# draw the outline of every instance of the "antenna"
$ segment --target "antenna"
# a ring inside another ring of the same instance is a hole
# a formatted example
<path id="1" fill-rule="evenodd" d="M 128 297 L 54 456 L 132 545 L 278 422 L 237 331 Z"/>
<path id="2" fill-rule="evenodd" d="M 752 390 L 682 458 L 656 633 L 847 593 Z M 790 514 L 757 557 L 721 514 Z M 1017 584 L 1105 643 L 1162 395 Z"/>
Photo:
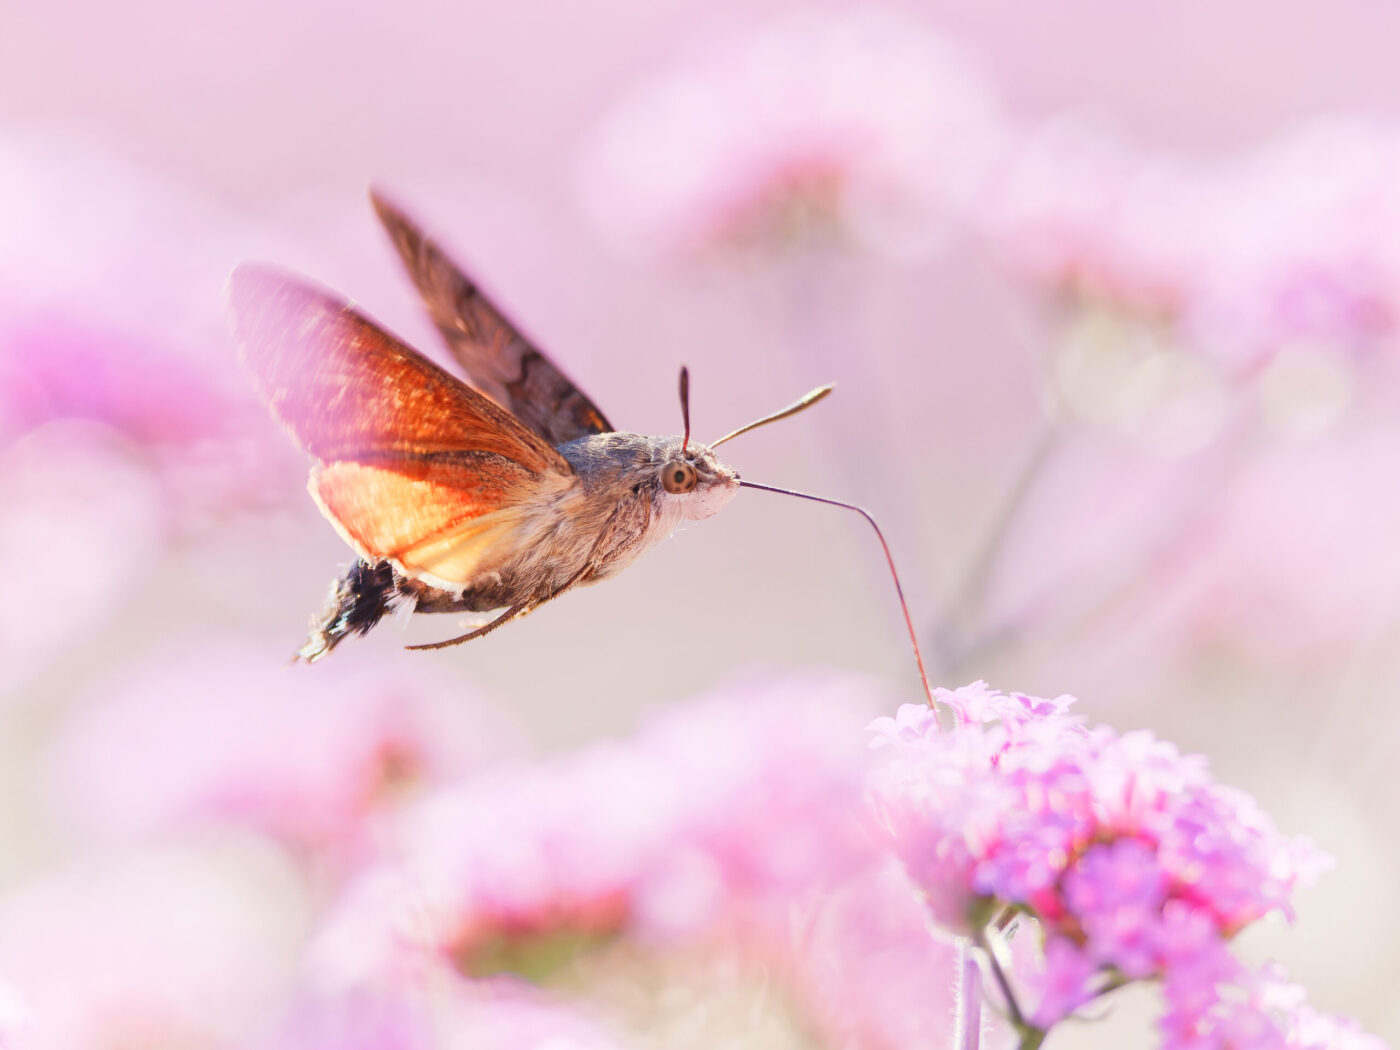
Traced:
<path id="1" fill-rule="evenodd" d="M 685 455 L 691 431 L 689 405 L 689 383 L 688 368 L 683 364 L 680 369 L 679 382 L 679 394 L 684 426 L 684 435 L 681 455 Z"/>
<path id="2" fill-rule="evenodd" d="M 712 449 L 729 440 L 763 425 L 783 419 L 802 411 L 826 397 L 834 388 L 834 384 L 829 384 L 810 391 L 797 401 L 781 410 L 737 429 L 709 444 Z"/>
<path id="3" fill-rule="evenodd" d="M 851 510 L 861 515 L 873 528 L 882 546 L 890 570 L 913 650 L 920 678 L 931 708 L 937 709 L 917 638 L 915 629 L 889 545 L 876 521 L 868 511 L 856 505 L 796 491 L 740 480 L 740 486 L 778 493 Z M 792 413 L 806 407 L 832 388 L 826 387 L 814 392 L 788 409 L 742 429 L 746 430 Z"/>

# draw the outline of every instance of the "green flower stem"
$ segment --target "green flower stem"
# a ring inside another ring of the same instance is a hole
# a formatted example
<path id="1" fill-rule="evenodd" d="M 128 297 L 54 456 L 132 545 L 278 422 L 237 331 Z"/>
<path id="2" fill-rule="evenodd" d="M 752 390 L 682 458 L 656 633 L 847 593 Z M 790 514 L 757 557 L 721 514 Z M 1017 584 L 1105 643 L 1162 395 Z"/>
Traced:
<path id="1" fill-rule="evenodd" d="M 1042 1045 L 1049 1031 L 1023 1024 L 1016 1026 L 1018 1037 L 1017 1050 L 1038 1050 Z"/>
<path id="2" fill-rule="evenodd" d="M 991 580 L 1014 526 L 1020 519 L 1022 510 L 1049 462 L 1061 444 L 1065 429 L 1057 411 L 1045 424 L 1000 503 L 996 515 L 976 552 L 970 560 L 968 570 L 956 589 L 943 620 L 933 632 L 935 655 L 944 673 L 955 672 L 996 641 L 997 632 L 978 631 L 976 623 Z"/>
<path id="3" fill-rule="evenodd" d="M 1008 979 L 999 961 L 997 953 L 991 943 L 985 927 L 978 926 L 976 931 L 975 938 L 978 947 L 982 949 L 988 959 L 993 976 L 1005 1000 L 1009 1019 L 1019 1033 L 1028 1027 Z"/>

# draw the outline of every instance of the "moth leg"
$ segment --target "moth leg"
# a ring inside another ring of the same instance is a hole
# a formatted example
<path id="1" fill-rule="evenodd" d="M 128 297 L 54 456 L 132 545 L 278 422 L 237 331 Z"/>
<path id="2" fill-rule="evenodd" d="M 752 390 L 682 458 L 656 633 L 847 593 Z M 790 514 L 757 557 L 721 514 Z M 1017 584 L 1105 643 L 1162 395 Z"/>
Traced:
<path id="1" fill-rule="evenodd" d="M 513 605 L 488 623 L 465 634 L 444 641 L 406 646 L 410 650 L 431 650 L 453 646 L 482 636 L 514 619 L 522 617 L 547 602 L 559 596 L 592 573 L 597 568 L 591 560 L 578 572 L 558 588 L 542 597 L 527 599 Z"/>
<path id="2" fill-rule="evenodd" d="M 524 615 L 531 611 L 545 600 L 531 599 L 514 604 L 488 623 L 465 634 L 443 641 L 405 646 L 409 650 L 431 650 L 449 647 L 469 641 L 487 634 L 511 620 Z"/>
<path id="3" fill-rule="evenodd" d="M 557 588 L 541 597 L 524 600 L 513 605 L 488 623 L 463 635 L 439 642 L 406 646 L 411 650 L 431 650 L 453 646 L 483 636 L 510 621 L 525 615 L 547 602 L 563 594 L 577 584 L 589 578 L 601 567 L 602 559 L 600 552 L 606 548 L 606 542 L 616 527 L 619 516 L 615 511 L 591 549 L 589 557 L 581 569 Z"/>

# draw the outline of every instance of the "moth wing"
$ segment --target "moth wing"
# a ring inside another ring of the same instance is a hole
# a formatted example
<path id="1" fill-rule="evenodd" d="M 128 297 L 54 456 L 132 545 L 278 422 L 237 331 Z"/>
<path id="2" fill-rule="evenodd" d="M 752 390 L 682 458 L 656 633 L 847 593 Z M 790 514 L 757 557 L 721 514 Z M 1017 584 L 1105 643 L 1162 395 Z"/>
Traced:
<path id="1" fill-rule="evenodd" d="M 344 461 L 323 465 L 314 470 L 310 486 L 313 496 L 344 538 L 363 558 L 391 560 L 408 575 L 448 589 L 460 588 L 474 577 L 506 564 L 529 537 L 533 503 L 521 500 L 522 494 L 536 499 L 546 494 L 552 482 L 533 479 L 493 454 L 468 454 L 424 460 L 390 460 L 379 463 Z M 555 475 L 551 485 L 561 489 L 573 481 Z"/>
<path id="2" fill-rule="evenodd" d="M 373 458 L 388 452 L 423 454 L 472 451 L 495 452 L 535 473 L 571 473 L 572 468 L 554 448 L 505 410 L 398 340 L 354 309 L 348 302 L 303 280 L 266 268 L 242 263 L 230 277 L 229 296 L 242 353 L 269 408 L 309 453 L 324 461 Z"/>
<path id="3" fill-rule="evenodd" d="M 265 402 L 303 447 L 318 460 L 310 487 L 321 508 L 354 549 L 369 560 L 392 559 L 412 576 L 428 575 L 448 586 L 459 586 L 508 550 L 510 538 L 540 499 L 579 483 L 570 465 L 558 452 L 509 413 L 388 334 L 342 300 L 296 278 L 245 264 L 233 272 L 229 290 L 237 337 Z"/>
<path id="4" fill-rule="evenodd" d="M 447 255 L 435 241 L 427 237 L 413 221 L 376 191 L 371 191 L 372 202 L 435 323 L 451 351 L 475 385 L 554 446 L 591 434 L 609 432 L 614 429 L 596 405 L 541 351 L 525 337 Z"/>

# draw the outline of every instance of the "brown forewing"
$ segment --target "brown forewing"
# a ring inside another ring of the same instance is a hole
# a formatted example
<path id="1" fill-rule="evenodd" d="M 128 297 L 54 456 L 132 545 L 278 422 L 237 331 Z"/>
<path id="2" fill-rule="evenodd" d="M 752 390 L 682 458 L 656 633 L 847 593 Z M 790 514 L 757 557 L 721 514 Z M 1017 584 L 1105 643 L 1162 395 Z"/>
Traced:
<path id="1" fill-rule="evenodd" d="M 376 192 L 371 195 L 375 207 L 433 319 L 456 359 L 481 390 L 514 413 L 520 420 L 555 446 L 589 434 L 609 432 L 614 429 L 598 408 L 493 305 L 459 267 L 399 209 Z"/>
<path id="2" fill-rule="evenodd" d="M 235 269 L 228 289 L 242 352 L 269 407 L 309 453 L 323 461 L 372 461 L 394 452 L 413 456 L 466 452 L 493 453 L 533 474 L 572 473 L 572 468 L 547 442 L 498 406 L 372 323 L 341 299 L 290 276 L 246 264 Z"/>

